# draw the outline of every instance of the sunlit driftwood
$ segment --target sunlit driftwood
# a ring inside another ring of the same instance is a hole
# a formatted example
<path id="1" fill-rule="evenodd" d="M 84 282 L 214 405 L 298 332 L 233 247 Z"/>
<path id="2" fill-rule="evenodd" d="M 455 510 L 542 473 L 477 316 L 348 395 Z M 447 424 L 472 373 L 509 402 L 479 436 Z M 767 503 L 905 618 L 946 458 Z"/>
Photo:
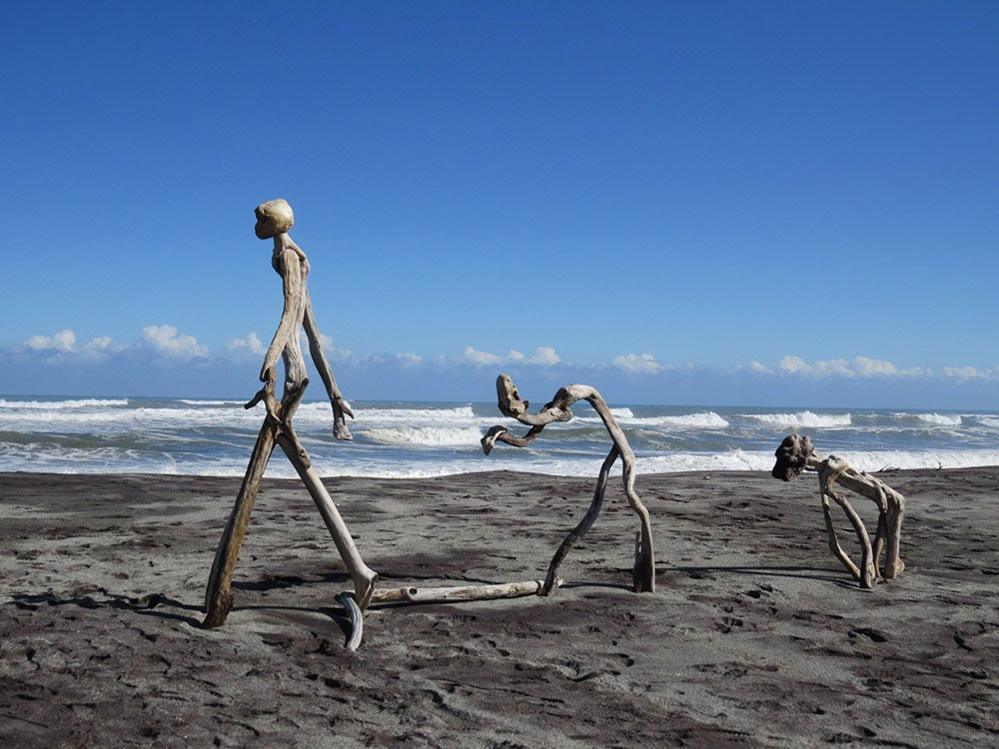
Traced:
<path id="1" fill-rule="evenodd" d="M 553 399 L 536 414 L 528 413 L 529 401 L 522 400 L 511 378 L 501 373 L 496 382 L 499 411 L 531 428 L 522 436 L 516 436 L 502 426 L 493 426 L 480 441 L 487 456 L 499 441 L 521 448 L 534 441 L 548 424 L 572 420 L 571 405 L 580 400 L 585 400 L 594 408 L 610 435 L 613 445 L 601 467 L 590 507 L 580 522 L 567 535 L 551 560 L 541 593 L 547 596 L 555 586 L 559 567 L 572 547 L 593 525 L 601 509 L 612 466 L 620 458 L 622 462 L 625 493 L 630 506 L 639 517 L 640 527 L 636 535 L 634 564 L 632 578 L 635 592 L 655 592 L 655 562 L 650 517 L 635 488 L 635 456 L 625 435 L 605 401 L 596 389 L 587 385 L 569 385 L 558 390 Z"/>
<path id="2" fill-rule="evenodd" d="M 815 450 L 809 438 L 793 434 L 784 439 L 775 454 L 777 459 L 772 472 L 773 477 L 787 481 L 795 478 L 804 470 L 818 473 L 821 499 L 830 550 L 864 589 L 872 588 L 877 578 L 892 580 L 902 573 L 905 566 L 900 556 L 901 529 L 905 506 L 905 497 L 876 477 L 855 470 L 845 460 L 833 455 L 823 459 Z M 841 507 L 851 523 L 861 548 L 861 558 L 859 566 L 849 557 L 839 544 L 832 518 L 830 499 Z M 846 498 L 835 490 L 838 485 L 873 501 L 878 507 L 879 515 L 875 540 L 872 546 L 868 532 L 861 518 Z M 885 564 L 881 568 L 880 559 L 885 552 Z"/>
<path id="3" fill-rule="evenodd" d="M 333 413 L 333 434 L 338 439 L 350 439 L 345 416 L 353 416 L 349 404 L 343 399 L 323 350 L 321 336 L 315 321 L 306 285 L 310 266 L 304 253 L 287 233 L 295 222 L 290 206 L 281 199 L 258 205 L 256 232 L 260 239 L 274 238 L 272 265 L 283 281 L 284 307 L 279 325 L 265 356 L 260 375 L 263 386 L 245 406 L 251 408 L 261 402 L 265 404 L 266 413 L 239 492 L 217 550 L 206 591 L 204 627 L 217 627 L 223 624 L 232 606 L 231 579 L 265 469 L 276 446 L 280 446 L 313 498 L 354 583 L 353 601 L 357 610 L 363 610 L 371 595 L 377 575 L 365 565 L 337 508 L 312 465 L 309 455 L 296 436 L 291 422 L 308 384 L 307 371 L 299 340 L 299 330 L 304 329 L 313 360 L 326 387 Z M 275 396 L 277 359 L 283 359 L 285 372 L 283 396 L 279 403 Z"/>

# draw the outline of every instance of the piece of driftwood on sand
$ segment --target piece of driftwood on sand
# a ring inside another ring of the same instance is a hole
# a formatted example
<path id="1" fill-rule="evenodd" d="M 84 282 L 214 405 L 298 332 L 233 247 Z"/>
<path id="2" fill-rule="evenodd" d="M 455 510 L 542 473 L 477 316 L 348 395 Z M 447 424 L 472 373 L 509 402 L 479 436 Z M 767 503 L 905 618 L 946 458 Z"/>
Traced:
<path id="1" fill-rule="evenodd" d="M 313 498 L 354 583 L 354 605 L 363 609 L 370 599 L 377 576 L 364 562 L 342 517 L 311 463 L 310 457 L 294 431 L 292 419 L 308 385 L 307 371 L 299 340 L 299 330 L 304 329 L 312 357 L 326 386 L 333 412 L 335 438 L 351 440 L 345 417 L 354 415 L 340 392 L 326 357 L 306 286 L 310 266 L 304 253 L 287 233 L 295 222 L 291 208 L 283 199 L 262 203 L 256 210 L 256 235 L 262 239 L 273 238 L 272 267 L 282 277 L 284 305 L 280 323 L 264 358 L 260 378 L 264 385 L 245 407 L 250 408 L 264 401 L 266 413 L 234 506 L 217 549 L 206 592 L 204 627 L 218 627 L 224 623 L 232 606 L 231 579 L 265 469 L 276 446 L 280 446 Z M 279 403 L 275 396 L 277 359 L 283 358 L 285 373 L 283 396 Z"/>
<path id="2" fill-rule="evenodd" d="M 263 386 L 245 406 L 250 409 L 263 401 L 266 413 L 239 492 L 218 547 L 206 590 L 204 627 L 214 628 L 223 625 L 233 605 L 231 587 L 232 575 L 267 464 L 276 446 L 280 446 L 315 502 L 353 581 L 354 592 L 342 592 L 336 596 L 347 612 L 351 625 L 345 649 L 355 651 L 363 637 L 363 611 L 370 604 L 448 602 L 509 598 L 539 594 L 545 583 L 539 580 L 471 586 L 432 588 L 409 586 L 396 589 L 375 590 L 377 574 L 365 564 L 340 513 L 313 466 L 309 455 L 297 436 L 291 422 L 309 383 L 299 340 L 299 329 L 304 329 L 313 360 L 327 389 L 334 416 L 333 434 L 336 439 L 351 440 L 345 417 L 354 415 L 348 403 L 343 399 L 325 354 L 306 284 L 310 268 L 306 255 L 288 234 L 294 223 L 293 211 L 286 201 L 278 199 L 258 205 L 255 232 L 260 239 L 274 238 L 272 265 L 283 281 L 284 307 L 278 328 L 268 349 L 259 375 Z M 285 370 L 284 390 L 280 403 L 275 399 L 277 358 L 282 358 Z"/>
<path id="3" fill-rule="evenodd" d="M 901 529 L 905 506 L 905 497 L 877 477 L 855 470 L 844 460 L 834 455 L 824 458 L 817 453 L 808 437 L 792 434 L 785 438 L 775 452 L 777 459 L 771 473 L 774 477 L 786 481 L 796 477 L 804 470 L 818 473 L 821 500 L 830 550 L 864 589 L 872 588 L 876 579 L 892 580 L 902 572 L 905 566 L 900 556 Z M 830 499 L 838 504 L 847 516 L 857 536 L 861 549 L 860 566 L 854 563 L 839 544 L 831 513 Z M 872 546 L 868 532 L 860 516 L 845 497 L 835 490 L 837 484 L 872 501 L 877 505 L 879 512 L 875 541 Z M 880 562 L 883 551 L 885 555 L 885 563 L 882 569 Z"/>
<path id="4" fill-rule="evenodd" d="M 638 516 L 641 525 L 635 536 L 634 563 L 632 577 L 635 592 L 655 592 L 655 560 L 650 517 L 635 488 L 636 460 L 628 440 L 599 391 L 588 385 L 572 384 L 559 389 L 551 401 L 536 414 L 528 413 L 529 402 L 521 398 L 515 385 L 508 375 L 500 374 L 496 384 L 499 411 L 531 428 L 522 436 L 511 434 L 505 426 L 493 426 L 480 441 L 487 456 L 498 441 L 523 448 L 537 438 L 548 424 L 572 420 L 571 405 L 580 400 L 585 400 L 594 408 L 608 432 L 613 444 L 599 471 L 593 498 L 588 510 L 580 522 L 566 536 L 551 560 L 541 594 L 548 595 L 556 585 L 558 569 L 571 548 L 592 526 L 601 510 L 612 466 L 620 458 L 622 463 L 625 494 L 632 509 Z"/>

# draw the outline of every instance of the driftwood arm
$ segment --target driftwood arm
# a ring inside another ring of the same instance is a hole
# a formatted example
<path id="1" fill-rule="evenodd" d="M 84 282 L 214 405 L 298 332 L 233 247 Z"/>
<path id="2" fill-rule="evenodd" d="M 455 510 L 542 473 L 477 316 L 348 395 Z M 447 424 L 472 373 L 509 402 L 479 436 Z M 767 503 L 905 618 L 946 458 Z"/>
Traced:
<path id="1" fill-rule="evenodd" d="M 309 344 L 310 355 L 317 369 L 327 391 L 332 408 L 334 420 L 333 430 L 334 438 L 342 440 L 352 440 L 346 421 L 346 415 L 354 419 L 354 414 L 350 406 L 342 396 L 325 352 L 313 309 L 310 295 L 306 289 L 305 294 L 305 309 L 303 321 L 303 325 Z"/>

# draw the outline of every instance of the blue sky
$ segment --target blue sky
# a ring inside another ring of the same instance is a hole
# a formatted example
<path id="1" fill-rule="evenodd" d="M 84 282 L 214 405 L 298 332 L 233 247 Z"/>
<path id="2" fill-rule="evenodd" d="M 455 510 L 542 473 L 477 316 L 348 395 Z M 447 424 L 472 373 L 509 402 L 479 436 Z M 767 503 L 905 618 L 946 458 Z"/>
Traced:
<path id="1" fill-rule="evenodd" d="M 0 209 L 5 244 L 0 331 L 0 393 L 235 395 L 253 392 L 260 346 L 273 332 L 280 309 L 279 281 L 269 267 L 269 244 L 254 239 L 252 207 L 282 195 L 296 210 L 295 238 L 313 260 L 311 287 L 322 327 L 335 343 L 334 365 L 349 397 L 491 400 L 494 373 L 506 368 L 544 392 L 569 379 L 589 379 L 619 402 L 999 408 L 999 296 L 995 293 L 999 228 L 999 7 L 994 3 L 574 3 L 240 4 L 16 4 L 6 9 L 0 100 Z"/>

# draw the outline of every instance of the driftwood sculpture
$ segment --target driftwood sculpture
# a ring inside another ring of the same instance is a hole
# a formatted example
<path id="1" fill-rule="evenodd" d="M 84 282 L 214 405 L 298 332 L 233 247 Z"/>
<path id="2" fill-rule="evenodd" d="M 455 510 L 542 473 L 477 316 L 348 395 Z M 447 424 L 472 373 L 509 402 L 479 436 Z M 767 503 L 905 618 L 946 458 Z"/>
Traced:
<path id="1" fill-rule="evenodd" d="M 622 461 L 624 486 L 629 505 L 639 518 L 640 528 L 636 535 L 633 574 L 633 589 L 637 592 L 655 592 L 655 560 L 649 513 L 635 490 L 635 457 L 626 437 L 600 393 L 589 385 L 569 385 L 558 390 L 553 399 L 536 414 L 528 414 L 529 402 L 521 399 L 516 387 L 509 375 L 501 374 L 496 383 L 499 410 L 505 415 L 531 427 L 522 437 L 515 436 L 502 426 L 493 426 L 480 441 L 487 456 L 498 441 L 518 447 L 526 446 L 539 436 L 547 424 L 555 422 L 566 422 L 572 419 L 571 405 L 580 400 L 586 400 L 598 414 L 612 439 L 613 445 L 601 467 L 590 507 L 581 521 L 567 535 L 551 560 L 545 581 L 539 593 L 547 596 L 558 583 L 557 572 L 570 549 L 593 525 L 601 509 L 611 469 L 619 457 Z"/>
<path id="2" fill-rule="evenodd" d="M 299 330 L 304 328 L 311 356 L 326 387 L 332 408 L 334 438 L 351 440 L 345 417 L 354 415 L 348 403 L 343 399 L 325 354 L 306 285 L 310 267 L 306 255 L 288 234 L 294 223 L 293 211 L 287 202 L 279 198 L 257 206 L 255 234 L 261 239 L 274 238 L 272 265 L 283 281 L 284 307 L 279 325 L 267 352 L 259 375 L 263 386 L 245 406 L 250 409 L 262 401 L 267 410 L 238 495 L 217 550 L 206 592 L 205 627 L 222 626 L 232 606 L 231 578 L 265 469 L 276 445 L 281 447 L 313 498 L 352 579 L 355 591 L 339 593 L 336 598 L 346 608 L 352 626 L 345 648 L 353 652 L 363 638 L 363 610 L 370 604 L 450 602 L 521 597 L 538 594 L 542 587 L 558 586 L 562 582 L 537 580 L 472 586 L 429 588 L 407 586 L 396 589 L 375 590 L 376 574 L 364 563 L 337 508 L 311 464 L 310 457 L 293 430 L 292 419 L 308 385 L 307 372 L 299 341 Z M 277 358 L 282 357 L 286 374 L 281 402 L 275 400 Z"/>
<path id="3" fill-rule="evenodd" d="M 312 358 L 326 387 L 332 408 L 334 438 L 351 440 L 345 416 L 354 417 L 349 405 L 342 397 L 325 354 L 306 285 L 310 267 L 305 254 L 288 233 L 294 222 L 292 209 L 286 201 L 277 198 L 256 207 L 256 236 L 261 239 L 273 238 L 272 266 L 283 280 L 284 307 L 279 325 L 265 356 L 260 375 L 263 387 L 245 406 L 250 409 L 263 400 L 266 413 L 237 498 L 217 550 L 206 592 L 204 627 L 217 627 L 223 625 L 232 605 L 231 578 L 265 469 L 276 445 L 281 447 L 313 498 L 353 581 L 354 595 L 337 597 L 355 619 L 369 602 L 377 575 L 364 563 L 338 510 L 313 467 L 309 455 L 293 430 L 292 419 L 308 385 L 307 372 L 299 341 L 299 331 L 304 328 Z M 285 373 L 283 393 L 280 403 L 275 398 L 277 359 L 283 358 Z"/>
<path id="4" fill-rule="evenodd" d="M 905 504 L 904 496 L 877 478 L 855 470 L 844 460 L 833 455 L 823 458 L 815 452 L 810 439 L 793 434 L 784 439 L 775 453 L 777 459 L 772 472 L 773 477 L 787 481 L 797 477 L 803 470 L 818 472 L 821 499 L 830 550 L 858 582 L 862 588 L 871 589 L 876 579 L 892 580 L 902 572 L 905 566 L 900 556 L 901 529 Z M 843 509 L 856 533 L 861 547 L 861 558 L 859 568 L 839 545 L 831 514 L 830 498 Z M 864 522 L 848 501 L 835 490 L 837 484 L 875 502 L 879 511 L 877 530 L 873 548 Z M 879 566 L 883 550 L 886 554 L 884 567 Z"/>

